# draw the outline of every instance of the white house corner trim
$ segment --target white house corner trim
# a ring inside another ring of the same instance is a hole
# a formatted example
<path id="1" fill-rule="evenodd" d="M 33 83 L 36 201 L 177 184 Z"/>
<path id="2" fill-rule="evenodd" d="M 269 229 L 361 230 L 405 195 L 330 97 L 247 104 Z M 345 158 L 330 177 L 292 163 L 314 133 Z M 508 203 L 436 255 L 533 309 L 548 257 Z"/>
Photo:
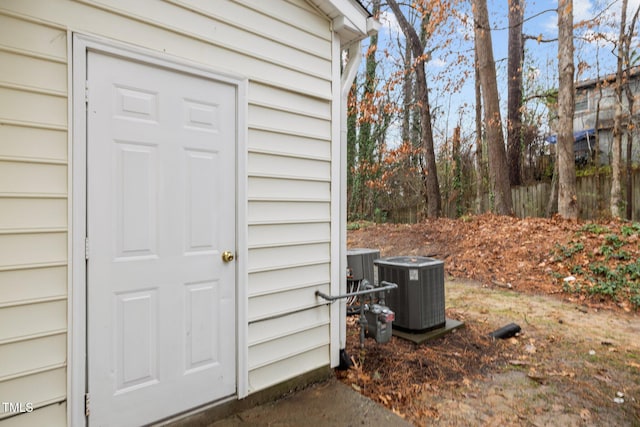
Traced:
<path id="1" fill-rule="evenodd" d="M 332 127 L 332 181 L 332 246 L 331 295 L 343 294 L 347 292 L 346 276 L 347 260 L 346 252 L 347 246 L 347 236 L 346 232 L 347 218 L 347 200 L 346 195 L 347 187 L 347 140 L 346 135 L 347 99 L 350 87 L 356 75 L 361 59 L 361 42 L 356 42 L 349 46 L 348 63 L 341 74 L 342 49 L 340 37 L 334 31 L 332 58 L 333 56 L 333 80 Z M 331 305 L 331 366 L 336 368 L 340 363 L 340 351 L 346 347 L 346 300 L 339 300 Z"/>
<path id="2" fill-rule="evenodd" d="M 248 80 L 244 79 L 237 86 L 237 149 L 236 153 L 237 159 L 236 204 L 237 250 L 236 292 L 237 304 L 237 354 L 236 358 L 237 368 L 237 397 L 241 399 L 249 395 L 248 326 L 249 311 L 248 304 L 248 176 L 247 166 L 248 162 Z"/>
<path id="3" fill-rule="evenodd" d="M 331 276 L 330 294 L 335 295 L 340 294 L 342 287 L 342 276 L 344 276 L 342 268 L 342 233 L 340 229 L 342 222 L 342 175 L 341 170 L 342 160 L 341 139 L 340 135 L 342 119 L 341 90 L 339 82 L 341 81 L 340 69 L 341 59 L 341 44 L 339 35 L 334 31 L 332 43 L 332 79 L 334 83 L 332 87 L 332 102 L 331 113 L 332 117 L 331 174 Z M 342 344 L 342 331 L 341 310 L 342 302 L 338 300 L 330 305 L 330 355 L 331 367 L 339 366 L 340 349 L 344 348 Z"/>
<path id="4" fill-rule="evenodd" d="M 68 341 L 67 380 L 68 384 L 67 399 L 67 420 L 69 426 L 85 426 L 87 420 L 85 414 L 86 372 L 86 289 L 85 254 L 86 218 L 86 124 L 85 83 L 87 79 L 86 68 L 86 57 L 87 43 L 81 37 L 68 31 L 69 45 L 68 61 L 70 109 L 69 120 L 69 160 L 71 164 L 69 168 L 69 241 L 69 275 L 68 290 L 69 294 L 68 321 Z"/>

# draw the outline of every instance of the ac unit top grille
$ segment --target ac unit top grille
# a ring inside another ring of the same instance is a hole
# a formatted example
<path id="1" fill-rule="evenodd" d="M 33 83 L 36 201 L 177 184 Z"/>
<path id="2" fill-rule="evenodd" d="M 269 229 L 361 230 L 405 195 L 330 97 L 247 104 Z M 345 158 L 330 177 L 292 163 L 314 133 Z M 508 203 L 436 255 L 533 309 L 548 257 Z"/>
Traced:
<path id="1" fill-rule="evenodd" d="M 416 331 L 424 331 L 442 327 L 446 323 L 445 312 L 444 262 L 433 258 L 414 256 L 399 256 L 379 259 L 374 262 L 378 269 L 378 277 L 380 281 L 386 281 L 398 284 L 398 288 L 390 292 L 386 299 L 387 304 L 395 313 L 394 328 Z"/>
<path id="2" fill-rule="evenodd" d="M 420 256 L 399 256 L 397 257 L 387 257 L 374 261 L 378 265 L 383 265 L 399 267 L 410 267 L 415 268 L 430 267 L 435 266 L 439 264 L 443 264 L 443 261 L 432 258 Z"/>

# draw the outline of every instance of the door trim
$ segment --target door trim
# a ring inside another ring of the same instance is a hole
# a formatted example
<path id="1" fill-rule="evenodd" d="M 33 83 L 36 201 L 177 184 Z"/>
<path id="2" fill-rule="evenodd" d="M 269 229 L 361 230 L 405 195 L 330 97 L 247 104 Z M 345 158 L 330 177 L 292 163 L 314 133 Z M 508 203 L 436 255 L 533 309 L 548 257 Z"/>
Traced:
<path id="1" fill-rule="evenodd" d="M 93 51 L 116 56 L 121 58 L 230 84 L 236 87 L 237 122 L 236 137 L 236 314 L 236 398 L 246 397 L 248 393 L 248 270 L 247 265 L 248 253 L 247 190 L 248 80 L 244 77 L 222 73 L 203 65 L 157 52 L 97 37 L 74 33 L 69 48 L 71 61 L 70 74 L 70 127 L 69 148 L 70 158 L 68 211 L 70 216 L 69 241 L 69 273 L 67 395 L 67 425 L 85 426 L 87 422 L 85 415 L 85 395 L 87 388 L 87 335 L 85 238 L 87 230 L 87 201 L 86 196 L 87 174 L 87 126 L 85 92 L 87 77 L 87 52 Z"/>

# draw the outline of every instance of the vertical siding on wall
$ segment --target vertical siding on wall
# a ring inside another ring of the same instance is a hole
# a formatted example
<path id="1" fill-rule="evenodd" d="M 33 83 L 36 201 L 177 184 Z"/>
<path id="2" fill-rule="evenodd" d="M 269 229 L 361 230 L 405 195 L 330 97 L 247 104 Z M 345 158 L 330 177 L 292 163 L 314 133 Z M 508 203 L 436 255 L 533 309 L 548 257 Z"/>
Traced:
<path id="1" fill-rule="evenodd" d="M 65 28 L 129 43 L 244 76 L 249 80 L 248 137 L 249 304 L 250 330 L 249 366 L 250 391 L 255 391 L 329 363 L 329 311 L 314 295 L 316 288 L 328 292 L 330 279 L 330 227 L 332 40 L 330 22 L 303 0 L 280 1 L 238 0 L 215 2 L 200 0 L 131 1 L 127 0 L 25 0 L 0 3 L 0 65 L 0 100 L 0 177 L 0 253 L 7 255 L 0 266 L 0 291 L 19 283 L 21 287 L 13 296 L 0 301 L 0 316 L 24 319 L 29 323 L 16 334 L 1 330 L 0 345 L 8 344 L 7 355 L 48 343 L 59 351 L 52 341 L 64 336 L 66 254 L 67 224 L 67 51 Z M 38 363 L 51 367 L 59 364 L 58 352 L 55 356 L 12 364 L 11 371 L 36 372 Z M 64 381 L 61 388 L 47 398 L 64 400 Z M 299 328 L 291 329 L 289 319 L 306 318 Z M 44 373 L 27 375 L 30 382 L 38 382 Z M 39 411 L 53 411 L 49 405 Z"/>
<path id="2" fill-rule="evenodd" d="M 66 407 L 67 277 L 67 99 L 66 31 L 16 16 L 4 14 L 0 11 L 0 362 L 0 395 L 5 401 L 33 403 L 34 412 L 15 416 L 0 409 L 3 426 L 40 425 L 66 425 Z"/>

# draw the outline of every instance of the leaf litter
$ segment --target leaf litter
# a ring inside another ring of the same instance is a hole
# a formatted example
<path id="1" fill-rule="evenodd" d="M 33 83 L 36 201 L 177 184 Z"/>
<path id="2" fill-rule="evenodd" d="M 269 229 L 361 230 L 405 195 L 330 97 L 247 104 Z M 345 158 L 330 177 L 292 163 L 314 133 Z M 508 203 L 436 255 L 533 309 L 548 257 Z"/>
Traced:
<path id="1" fill-rule="evenodd" d="M 337 378 L 416 425 L 614 425 L 640 425 L 640 322 L 637 309 L 630 299 L 633 289 L 616 294 L 594 293 L 588 283 L 589 266 L 594 264 L 612 271 L 623 271 L 619 266 L 632 265 L 639 256 L 637 233 L 640 227 L 617 221 L 590 223 L 538 218 L 520 219 L 488 214 L 457 219 L 426 220 L 416 225 L 364 225 L 348 234 L 348 247 L 381 249 L 381 256 L 417 255 L 434 257 L 445 261 L 447 317 L 465 321 L 465 328 L 419 346 L 394 337 L 389 344 L 378 344 L 368 339 L 363 350 L 359 345 L 357 319 L 348 318 L 347 350 L 355 366 L 348 371 L 337 371 Z M 518 336 L 505 340 L 494 340 L 487 334 L 513 320 L 524 329 Z M 617 392 L 625 392 L 624 404 L 620 402 Z M 633 281 L 633 276 L 627 274 L 623 279 Z M 614 257 L 611 253 L 630 255 Z M 583 287 L 568 286 L 577 282 Z M 564 281 L 572 275 L 576 280 Z"/>

